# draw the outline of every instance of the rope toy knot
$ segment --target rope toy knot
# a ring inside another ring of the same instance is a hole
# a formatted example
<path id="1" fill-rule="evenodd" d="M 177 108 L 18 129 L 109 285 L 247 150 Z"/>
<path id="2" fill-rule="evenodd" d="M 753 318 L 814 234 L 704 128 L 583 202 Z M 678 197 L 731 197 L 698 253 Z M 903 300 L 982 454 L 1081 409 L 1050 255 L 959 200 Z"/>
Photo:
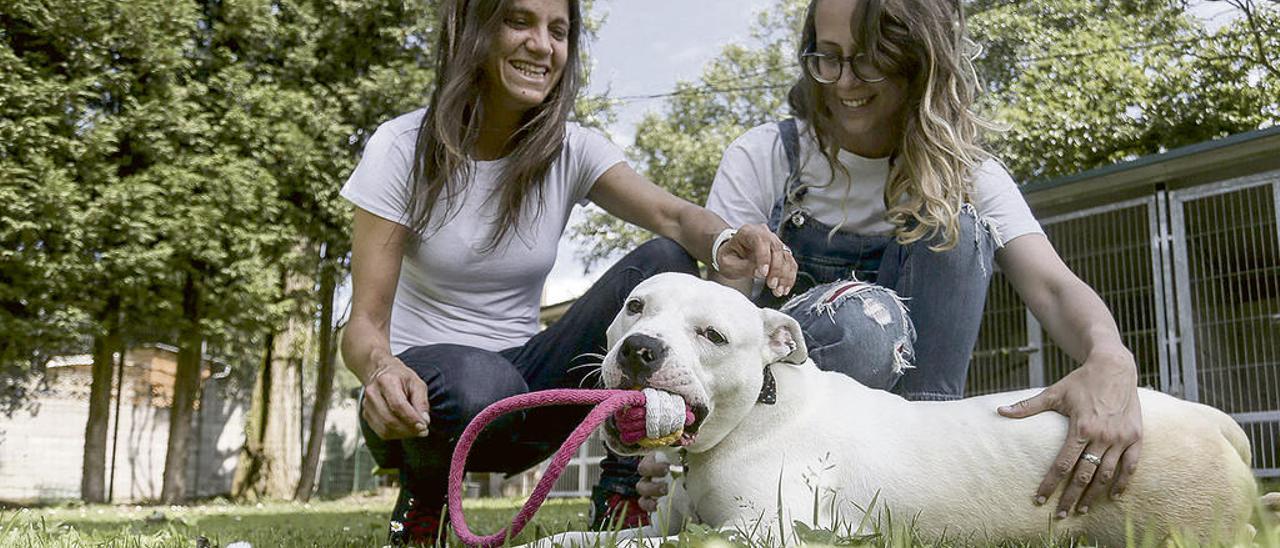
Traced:
<path id="1" fill-rule="evenodd" d="M 643 447 L 657 447 L 675 444 L 688 445 L 694 437 L 684 432 L 684 427 L 694 423 L 694 413 L 679 396 L 652 389 L 641 391 L 610 390 L 556 389 L 518 395 L 503 399 L 487 407 L 468 424 L 454 449 L 448 480 L 448 513 L 450 522 L 459 538 L 467 545 L 489 548 L 503 545 L 507 540 L 518 535 L 541 505 L 579 447 L 586 442 L 592 431 L 612 415 L 625 443 L 636 443 Z M 473 533 L 467 525 L 462 506 L 462 486 L 468 453 L 485 426 L 504 414 L 519 410 L 556 405 L 594 405 L 593 409 L 550 459 L 547 469 L 530 496 L 509 526 L 491 535 L 483 536 Z"/>
<path id="2" fill-rule="evenodd" d="M 647 388 L 642 391 L 645 397 L 645 405 L 625 408 L 615 413 L 614 419 L 622 443 L 638 445 L 645 448 L 667 447 L 682 441 L 684 437 L 684 428 L 694 422 L 694 414 L 681 397 L 671 393 L 651 388 Z"/>

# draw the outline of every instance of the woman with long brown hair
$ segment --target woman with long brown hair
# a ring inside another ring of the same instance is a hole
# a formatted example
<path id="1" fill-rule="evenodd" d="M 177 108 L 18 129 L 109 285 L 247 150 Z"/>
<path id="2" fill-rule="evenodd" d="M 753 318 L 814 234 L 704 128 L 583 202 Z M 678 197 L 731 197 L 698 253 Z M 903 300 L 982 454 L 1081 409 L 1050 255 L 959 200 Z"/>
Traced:
<path id="1" fill-rule="evenodd" d="M 630 169 L 621 151 L 603 136 L 568 122 L 581 82 L 579 65 L 582 18 L 578 0 L 449 0 L 441 4 L 437 83 L 427 108 L 387 121 L 368 139 L 362 159 L 341 194 L 356 205 L 353 234 L 353 305 L 342 347 L 347 366 L 362 380 L 361 423 L 368 445 L 381 465 L 399 468 L 402 488 L 391 522 L 392 543 L 430 543 L 438 537 L 450 453 L 464 426 L 490 402 L 525 391 L 579 386 L 588 381 L 582 358 L 604 350 L 604 331 L 632 287 L 648 276 L 667 271 L 698 273 L 696 258 L 732 278 L 760 276 L 781 296 L 794 281 L 795 264 L 777 236 L 760 226 L 732 232 L 718 216 L 672 196 Z M 550 328 L 538 333 L 539 299 L 572 207 L 587 200 L 664 238 L 646 243 L 616 264 Z M 518 472 L 547 457 L 586 413 L 582 409 L 555 409 L 511 417 L 485 430 L 470 464 L 472 470 Z M 634 496 L 635 464 L 608 458 L 597 499 L 601 511 L 620 511 Z M 632 503 L 627 524 L 636 524 L 644 514 Z"/>
<path id="2" fill-rule="evenodd" d="M 1121 340 L 1116 323 L 1098 295 L 1070 271 L 1055 252 L 1007 171 L 979 142 L 983 130 L 992 127 L 971 110 L 979 89 L 960 1 L 953 0 L 811 0 L 797 54 L 803 73 L 788 95 L 793 119 L 757 126 L 726 149 L 707 204 L 733 226 L 766 223 L 793 250 L 799 267 L 795 297 L 784 303 L 768 293 L 757 298 L 763 305 L 780 306 L 802 325 L 811 356 L 820 368 L 846 373 L 868 386 L 891 390 L 909 399 L 944 400 L 961 398 L 993 268 L 997 263 L 1054 341 L 1083 365 L 1033 398 L 999 409 L 1000 414 L 1018 419 L 1052 409 L 1069 417 L 1069 431 L 1064 446 L 1039 487 L 1028 486 L 1028 501 L 1044 504 L 1067 479 L 1056 505 L 1059 518 L 1121 493 L 1138 460 L 1142 424 L 1134 359 Z M 646 508 L 661 488 L 647 480 L 640 485 Z M 750 294 L 750 279 L 713 276 Z M 648 476 L 665 471 L 647 461 L 641 469 Z"/>

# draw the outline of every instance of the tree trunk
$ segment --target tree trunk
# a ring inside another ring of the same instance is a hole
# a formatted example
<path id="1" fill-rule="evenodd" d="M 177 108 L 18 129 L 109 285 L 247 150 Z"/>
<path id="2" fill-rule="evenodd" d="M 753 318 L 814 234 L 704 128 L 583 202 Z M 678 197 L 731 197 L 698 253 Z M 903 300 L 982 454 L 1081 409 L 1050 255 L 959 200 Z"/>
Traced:
<path id="1" fill-rule="evenodd" d="M 327 414 L 330 405 L 334 381 L 335 353 L 333 319 L 333 301 L 335 290 L 337 273 L 321 265 L 321 284 L 319 297 L 321 310 L 320 316 L 315 400 L 310 420 L 308 441 L 301 469 L 301 476 L 294 498 L 298 501 L 305 502 L 309 501 L 315 489 L 316 478 L 323 446 Z"/>
<path id="2" fill-rule="evenodd" d="M 118 351 L 123 352 L 120 342 L 119 298 L 113 296 L 108 301 L 99 322 L 106 332 L 94 335 L 93 350 L 92 378 L 89 400 L 89 411 L 85 431 L 81 488 L 82 500 L 87 503 L 106 503 L 104 476 L 105 478 L 107 443 L 110 414 L 111 390 L 114 371 L 113 354 Z"/>
<path id="3" fill-rule="evenodd" d="M 203 357 L 202 353 L 203 335 L 200 325 L 200 292 L 192 275 L 185 276 L 183 295 L 183 323 L 179 337 L 179 350 L 169 428 L 168 448 L 166 457 L 161 500 L 167 504 L 177 504 L 186 501 L 187 466 L 194 408 L 198 395 Z"/>
<path id="4" fill-rule="evenodd" d="M 295 494 L 301 466 L 301 399 L 299 395 L 301 366 L 309 344 L 309 323 L 293 313 L 283 332 L 268 337 L 268 347 L 256 382 L 246 430 L 246 443 L 241 453 L 232 491 L 234 497 L 244 499 L 289 499 Z M 312 286 L 306 277 L 289 275 L 286 283 L 285 295 L 296 295 Z"/>
<path id="5" fill-rule="evenodd" d="M 272 367 L 275 334 L 268 334 L 263 350 L 263 358 L 259 366 L 251 398 L 250 410 L 246 417 L 245 436 L 245 443 L 240 452 L 237 469 L 233 481 L 231 494 L 235 499 L 242 499 L 250 497 L 258 483 L 264 461 L 262 457 L 267 418 L 270 407 L 268 403 L 263 401 L 272 391 Z"/>

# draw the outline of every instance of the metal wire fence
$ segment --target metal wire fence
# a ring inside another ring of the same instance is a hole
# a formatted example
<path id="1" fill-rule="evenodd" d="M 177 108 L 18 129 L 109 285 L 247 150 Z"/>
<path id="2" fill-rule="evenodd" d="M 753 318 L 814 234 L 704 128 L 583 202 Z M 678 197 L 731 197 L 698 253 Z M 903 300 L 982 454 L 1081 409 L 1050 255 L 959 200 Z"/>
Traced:
<path id="1" fill-rule="evenodd" d="M 1122 337 L 1139 365 L 1139 384 L 1222 409 L 1243 425 L 1253 443 L 1255 471 L 1261 476 L 1280 476 L 1277 440 L 1280 435 L 1280 224 L 1276 223 L 1280 200 L 1280 171 L 1210 185 L 1169 192 L 1160 191 L 1146 197 L 1042 220 L 1046 233 L 1066 264 L 1097 292 L 1115 316 Z M 1000 273 L 992 281 L 983 325 L 971 364 L 968 395 L 1047 385 L 1065 376 L 1078 363 L 1052 342 Z"/>

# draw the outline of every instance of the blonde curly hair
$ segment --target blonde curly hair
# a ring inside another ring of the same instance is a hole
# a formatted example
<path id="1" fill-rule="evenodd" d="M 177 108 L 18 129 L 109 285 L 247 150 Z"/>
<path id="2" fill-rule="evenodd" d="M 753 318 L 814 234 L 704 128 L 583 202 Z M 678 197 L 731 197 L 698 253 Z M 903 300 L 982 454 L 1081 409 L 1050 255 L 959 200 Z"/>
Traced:
<path id="1" fill-rule="evenodd" d="M 891 158 L 891 167 L 884 193 L 887 220 L 895 226 L 896 239 L 904 245 L 941 234 L 943 241 L 930 249 L 945 250 L 955 246 L 959 236 L 959 214 L 971 191 L 972 174 L 991 156 L 980 144 L 981 131 L 999 128 L 971 110 L 981 88 L 972 61 L 976 47 L 966 36 L 963 8 L 957 0 L 861 0 L 850 22 L 858 49 L 885 73 L 904 76 L 907 80 L 907 96 L 903 106 L 902 132 Z M 821 86 L 804 73 L 789 92 L 789 104 L 794 115 L 811 123 L 821 149 L 834 168 L 839 146 L 833 137 L 836 121 L 824 100 Z M 800 55 L 813 50 L 816 44 L 815 11 L 819 0 L 810 0 L 801 39 Z"/>

